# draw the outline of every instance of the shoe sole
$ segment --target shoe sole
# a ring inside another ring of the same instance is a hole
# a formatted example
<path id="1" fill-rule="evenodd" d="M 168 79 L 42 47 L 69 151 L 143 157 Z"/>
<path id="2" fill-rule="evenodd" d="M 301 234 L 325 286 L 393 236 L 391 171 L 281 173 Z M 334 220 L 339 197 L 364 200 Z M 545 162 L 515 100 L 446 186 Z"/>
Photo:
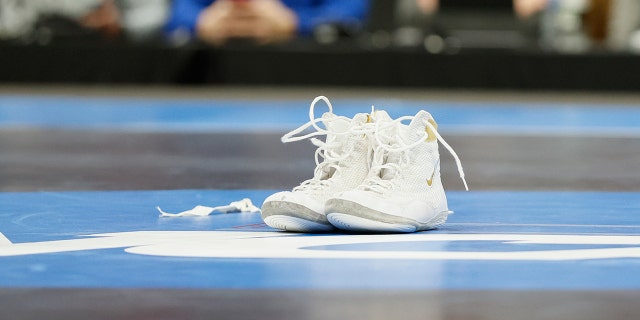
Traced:
<path id="1" fill-rule="evenodd" d="M 271 201 L 263 204 L 262 209 L 262 217 L 264 222 L 270 227 L 286 231 L 295 232 L 314 233 L 331 231 L 335 229 L 329 222 L 325 215 L 316 212 L 302 205 L 295 203 L 283 201 Z"/>
<path id="2" fill-rule="evenodd" d="M 360 232 L 409 233 L 434 229 L 446 222 L 449 211 L 444 211 L 440 212 L 432 219 L 424 223 L 411 219 L 403 217 L 391 215 L 368 208 L 357 203 L 343 200 L 337 201 L 330 200 L 327 204 L 328 211 L 327 218 L 330 223 L 337 228 L 342 230 Z"/>

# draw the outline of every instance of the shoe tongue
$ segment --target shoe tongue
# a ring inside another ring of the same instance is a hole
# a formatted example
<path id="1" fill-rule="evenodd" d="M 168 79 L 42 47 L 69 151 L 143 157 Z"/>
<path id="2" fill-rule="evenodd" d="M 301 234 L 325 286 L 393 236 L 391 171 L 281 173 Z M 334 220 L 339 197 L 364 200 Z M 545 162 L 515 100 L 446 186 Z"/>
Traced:
<path id="1" fill-rule="evenodd" d="M 377 137 L 382 143 L 386 144 L 390 144 L 394 142 L 398 133 L 398 123 L 391 123 L 393 120 L 386 111 L 380 110 L 375 110 L 370 114 L 368 118 L 368 122 L 372 122 L 376 124 L 376 128 L 377 132 L 375 133 Z"/>
<path id="2" fill-rule="evenodd" d="M 382 110 L 376 110 L 371 113 L 371 117 L 375 123 L 376 122 L 383 123 L 392 121 L 392 119 L 386 111 Z"/>
<path id="3" fill-rule="evenodd" d="M 351 119 L 341 116 L 337 116 L 331 112 L 327 112 L 322 115 L 321 119 L 323 124 L 327 131 L 325 142 L 330 143 L 334 143 L 343 144 L 348 142 L 349 136 L 348 134 L 342 134 L 348 131 L 351 125 Z M 335 172 L 335 168 L 329 167 L 325 167 L 320 176 L 316 177 L 322 180 L 327 179 L 331 177 Z"/>
<path id="4" fill-rule="evenodd" d="M 422 139 L 426 141 L 431 141 L 431 134 L 425 139 L 426 130 L 429 130 L 426 124 L 429 121 L 433 121 L 432 115 L 425 111 L 419 111 L 408 125 L 400 123 L 395 127 L 396 133 L 395 137 L 399 138 L 402 141 L 389 141 L 391 148 L 402 148 L 405 146 L 410 145 Z M 386 159 L 386 163 L 397 163 L 401 161 L 402 153 L 400 152 L 390 152 Z M 395 169 L 383 169 L 380 174 L 382 179 L 392 179 L 395 174 Z"/>
<path id="5" fill-rule="evenodd" d="M 381 142 L 387 144 L 393 148 L 399 147 L 397 140 L 398 135 L 403 131 L 406 126 L 400 123 L 396 123 L 389 126 L 385 126 L 385 123 L 391 123 L 393 120 L 386 111 L 380 110 L 375 110 L 373 114 L 374 121 L 381 124 L 382 130 L 379 136 Z M 394 178 L 396 174 L 395 169 L 391 168 L 385 168 L 380 171 L 380 177 L 385 180 L 389 180 Z M 401 155 L 398 153 L 388 153 L 384 161 L 387 163 L 398 163 Z"/>
<path id="6" fill-rule="evenodd" d="M 350 121 L 347 118 L 341 117 L 329 112 L 323 114 L 322 121 L 326 128 L 330 132 L 337 132 L 341 133 L 347 131 L 350 125 Z"/>
<path id="7" fill-rule="evenodd" d="M 370 118 L 368 114 L 364 113 L 359 113 L 354 116 L 353 120 L 352 120 L 354 124 L 363 124 L 369 122 L 370 122 Z"/>
<path id="8" fill-rule="evenodd" d="M 425 134 L 430 132 L 426 124 L 430 121 L 435 124 L 432 116 L 427 112 L 421 109 L 416 115 L 408 125 L 404 125 L 400 126 L 399 134 L 405 144 L 411 144 L 416 142 L 417 140 L 425 138 Z M 431 132 L 427 137 L 430 142 L 431 139 Z"/>

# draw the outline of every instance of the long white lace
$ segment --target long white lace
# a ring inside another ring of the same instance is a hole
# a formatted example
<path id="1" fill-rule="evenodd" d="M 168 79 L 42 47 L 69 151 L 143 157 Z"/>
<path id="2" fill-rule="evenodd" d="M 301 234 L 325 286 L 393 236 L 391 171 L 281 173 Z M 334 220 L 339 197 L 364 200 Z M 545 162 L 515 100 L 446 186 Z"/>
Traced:
<path id="1" fill-rule="evenodd" d="M 380 173 L 384 170 L 391 170 L 397 174 L 401 169 L 398 163 L 383 161 L 391 153 L 400 154 L 404 162 L 409 162 L 409 155 L 408 151 L 423 143 L 428 137 L 428 133 L 425 129 L 424 135 L 411 144 L 404 144 L 401 139 L 395 138 L 399 133 L 393 130 L 387 130 L 399 125 L 403 121 L 412 120 L 415 116 L 406 116 L 395 119 L 391 122 L 381 125 L 377 123 L 374 136 L 376 144 L 373 163 L 377 163 L 370 169 L 374 172 Z M 433 124 L 427 121 L 427 125 L 434 134 L 439 142 L 448 150 L 455 160 L 460 177 L 464 184 L 466 190 L 469 190 L 461 162 L 456 152 L 444 139 L 439 133 Z M 368 179 L 363 183 L 363 187 L 376 191 L 381 192 L 391 187 L 392 182 L 381 177 L 378 178 Z M 390 138 L 394 139 L 400 147 L 394 147 L 382 141 Z M 433 169 L 438 171 L 440 163 L 439 158 Z"/>
<path id="2" fill-rule="evenodd" d="M 282 142 L 285 143 L 306 139 L 314 136 L 321 135 L 325 135 L 329 132 L 327 130 L 318 126 L 317 123 L 323 122 L 323 118 L 315 118 L 315 106 L 318 101 L 322 100 L 328 105 L 329 113 L 333 113 L 333 108 L 331 103 L 327 97 L 323 96 L 319 96 L 314 99 L 310 105 L 309 112 L 309 117 L 310 121 L 284 135 L 281 139 Z M 301 136 L 294 136 L 306 130 L 312 125 L 317 131 Z"/>
<path id="3" fill-rule="evenodd" d="M 332 175 L 341 170 L 340 161 L 346 159 L 353 151 L 353 143 L 348 150 L 344 150 L 344 140 L 335 139 L 338 136 L 344 135 L 365 134 L 373 131 L 375 125 L 371 124 L 367 126 L 350 126 L 349 129 L 343 132 L 331 131 L 327 129 L 332 121 L 351 121 L 351 119 L 341 116 L 336 116 L 329 118 L 316 118 L 315 113 L 316 103 L 322 100 L 326 103 L 329 109 L 329 113 L 333 113 L 333 108 L 328 98 L 324 96 L 318 96 L 312 102 L 309 109 L 309 121 L 299 127 L 284 135 L 281 139 L 282 143 L 286 143 L 308 139 L 317 147 L 314 155 L 316 166 L 314 173 L 314 177 L 303 182 L 298 186 L 293 189 L 293 191 L 309 190 L 320 190 L 330 185 L 330 180 L 321 178 L 332 171 Z M 322 135 L 329 137 L 331 133 L 331 140 L 324 142 L 314 137 Z M 295 136 L 302 133 L 313 126 L 316 131 L 307 134 Z M 318 125 L 319 123 L 323 123 L 325 128 Z"/>
<path id="4" fill-rule="evenodd" d="M 435 127 L 429 122 L 427 122 L 427 125 L 432 131 L 437 138 L 438 141 L 448 150 L 455 160 L 459 175 L 464 184 L 466 191 L 469 191 L 468 185 L 466 181 L 465 176 L 461 162 L 458 155 L 454 150 L 444 139 L 439 133 Z M 428 132 L 424 134 L 428 137 Z"/>

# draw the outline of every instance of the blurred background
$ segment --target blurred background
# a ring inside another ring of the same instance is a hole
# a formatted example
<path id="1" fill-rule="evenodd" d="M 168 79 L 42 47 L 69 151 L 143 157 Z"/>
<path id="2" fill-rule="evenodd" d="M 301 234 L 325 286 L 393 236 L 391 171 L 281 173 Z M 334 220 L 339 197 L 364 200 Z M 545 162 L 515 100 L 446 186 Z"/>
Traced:
<path id="1" fill-rule="evenodd" d="M 0 0 L 0 84 L 42 84 L 231 85 L 344 86 L 373 87 L 544 90 L 573 90 L 636 91 L 640 85 L 640 0 L 353 0 L 349 1 L 307 0 Z"/>

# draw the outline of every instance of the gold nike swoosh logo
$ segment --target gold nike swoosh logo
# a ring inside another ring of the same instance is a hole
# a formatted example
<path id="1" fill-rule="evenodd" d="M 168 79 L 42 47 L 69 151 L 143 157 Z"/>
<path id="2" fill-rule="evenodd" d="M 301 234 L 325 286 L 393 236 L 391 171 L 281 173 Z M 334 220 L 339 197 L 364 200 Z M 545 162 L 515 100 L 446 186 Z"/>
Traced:
<path id="1" fill-rule="evenodd" d="M 437 170 L 439 170 L 440 160 L 439 158 L 438 158 L 433 170 L 431 177 L 428 180 L 427 178 L 427 183 L 429 187 L 431 187 L 433 182 L 433 179 Z"/>
<path id="2" fill-rule="evenodd" d="M 431 187 L 433 182 L 433 178 L 435 174 L 435 171 L 437 170 L 434 169 L 432 174 L 430 178 L 426 180 L 428 181 L 427 182 L 428 186 L 430 186 Z"/>

